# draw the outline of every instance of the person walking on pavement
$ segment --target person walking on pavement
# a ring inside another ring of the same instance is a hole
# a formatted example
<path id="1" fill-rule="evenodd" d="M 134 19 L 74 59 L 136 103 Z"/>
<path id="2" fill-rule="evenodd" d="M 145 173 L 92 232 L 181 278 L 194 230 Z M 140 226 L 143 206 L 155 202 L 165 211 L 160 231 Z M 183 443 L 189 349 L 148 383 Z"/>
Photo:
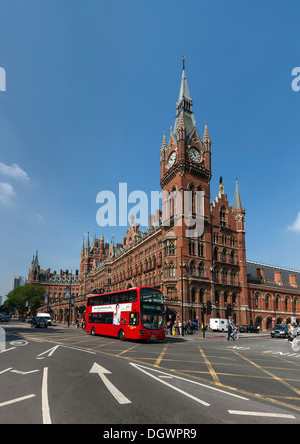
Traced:
<path id="1" fill-rule="evenodd" d="M 232 337 L 232 333 L 233 329 L 232 331 L 232 326 L 230 322 L 229 321 L 228 330 L 228 335 L 227 340 L 230 340 L 230 337 Z"/>

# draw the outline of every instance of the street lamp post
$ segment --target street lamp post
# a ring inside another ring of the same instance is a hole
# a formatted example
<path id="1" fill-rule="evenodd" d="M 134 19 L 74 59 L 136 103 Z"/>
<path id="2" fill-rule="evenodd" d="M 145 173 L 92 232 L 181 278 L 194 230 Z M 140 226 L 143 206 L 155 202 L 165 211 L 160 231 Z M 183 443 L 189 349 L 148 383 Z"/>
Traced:
<path id="1" fill-rule="evenodd" d="M 71 278 L 69 290 L 69 307 L 68 322 L 68 328 L 70 325 L 71 309 L 71 296 L 72 292 L 71 294 L 72 280 L 72 269 L 71 272 Z"/>
<path id="2" fill-rule="evenodd" d="M 181 246 L 181 302 L 182 320 L 182 336 L 184 336 L 184 321 L 183 323 L 184 316 L 183 299 L 183 259 L 182 250 L 183 246 Z"/>

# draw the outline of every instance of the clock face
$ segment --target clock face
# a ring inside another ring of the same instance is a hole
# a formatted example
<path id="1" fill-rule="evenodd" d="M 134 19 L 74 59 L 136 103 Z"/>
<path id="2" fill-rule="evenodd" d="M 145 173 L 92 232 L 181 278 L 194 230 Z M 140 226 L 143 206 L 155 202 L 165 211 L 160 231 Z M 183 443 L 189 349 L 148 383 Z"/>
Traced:
<path id="1" fill-rule="evenodd" d="M 172 167 L 174 164 L 176 160 L 177 155 L 175 151 L 173 151 L 170 156 L 168 160 L 168 168 Z"/>
<path id="2" fill-rule="evenodd" d="M 201 160 L 201 155 L 199 151 L 199 150 L 194 147 L 190 148 L 189 152 L 190 158 L 192 161 L 197 162 L 199 163 Z"/>

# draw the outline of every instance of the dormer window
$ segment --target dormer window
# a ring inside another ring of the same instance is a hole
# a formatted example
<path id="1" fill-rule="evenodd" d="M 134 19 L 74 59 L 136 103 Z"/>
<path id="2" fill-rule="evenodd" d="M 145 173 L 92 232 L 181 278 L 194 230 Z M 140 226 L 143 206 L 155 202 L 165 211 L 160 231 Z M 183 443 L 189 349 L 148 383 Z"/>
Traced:
<path id="1" fill-rule="evenodd" d="M 220 225 L 223 227 L 227 226 L 227 220 L 226 211 L 223 207 L 220 211 Z"/>

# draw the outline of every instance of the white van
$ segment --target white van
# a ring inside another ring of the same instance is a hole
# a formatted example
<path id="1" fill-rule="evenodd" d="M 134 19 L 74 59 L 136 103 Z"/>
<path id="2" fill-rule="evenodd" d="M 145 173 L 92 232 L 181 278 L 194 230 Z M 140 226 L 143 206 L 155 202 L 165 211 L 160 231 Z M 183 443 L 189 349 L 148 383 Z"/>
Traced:
<path id="1" fill-rule="evenodd" d="M 212 318 L 211 320 L 210 318 L 210 329 L 214 331 L 218 331 L 227 332 L 228 330 L 228 323 L 227 319 Z"/>
<path id="2" fill-rule="evenodd" d="M 49 313 L 37 313 L 36 317 L 41 317 L 45 319 L 47 323 L 48 327 L 50 325 L 51 327 L 51 317 Z"/>

